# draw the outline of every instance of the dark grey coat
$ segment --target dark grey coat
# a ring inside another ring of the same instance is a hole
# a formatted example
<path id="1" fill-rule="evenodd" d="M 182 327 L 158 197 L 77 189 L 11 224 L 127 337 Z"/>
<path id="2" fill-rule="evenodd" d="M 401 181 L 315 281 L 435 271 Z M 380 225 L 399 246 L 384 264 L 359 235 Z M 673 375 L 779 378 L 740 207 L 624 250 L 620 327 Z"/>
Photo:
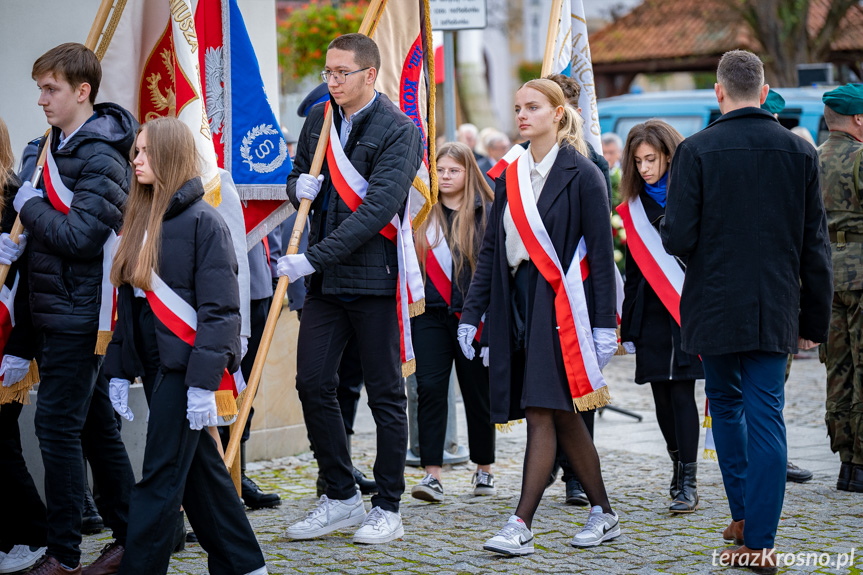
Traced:
<path id="1" fill-rule="evenodd" d="M 784 353 L 796 353 L 798 336 L 817 342 L 826 342 L 831 312 L 832 288 L 831 255 L 819 181 L 818 157 L 813 147 L 783 127 L 770 113 L 751 106 L 724 114 L 705 129 L 683 141 L 677 148 L 670 170 L 666 217 L 660 229 L 665 249 L 671 254 L 688 257 L 686 277 L 681 299 L 682 347 L 688 354 L 713 355 L 757 350 Z"/>
<path id="2" fill-rule="evenodd" d="M 493 423 L 502 423 L 523 417 L 525 408 L 531 406 L 573 411 L 573 405 L 560 348 L 554 304 L 555 292 L 533 264 L 529 262 L 530 286 L 526 353 L 513 352 L 511 276 L 506 256 L 503 216 L 507 201 L 505 173 L 496 180 L 495 199 L 475 271 L 463 309 L 461 323 L 477 326 L 483 313 L 488 310 L 485 326 L 489 336 L 491 413 Z M 581 236 L 585 237 L 591 271 L 588 280 L 593 295 L 587 299 L 592 327 L 616 328 L 616 295 L 612 238 L 606 189 L 600 170 L 589 160 L 567 145 L 559 153 L 540 196 L 537 207 L 561 262 L 567 265 L 572 261 Z"/>

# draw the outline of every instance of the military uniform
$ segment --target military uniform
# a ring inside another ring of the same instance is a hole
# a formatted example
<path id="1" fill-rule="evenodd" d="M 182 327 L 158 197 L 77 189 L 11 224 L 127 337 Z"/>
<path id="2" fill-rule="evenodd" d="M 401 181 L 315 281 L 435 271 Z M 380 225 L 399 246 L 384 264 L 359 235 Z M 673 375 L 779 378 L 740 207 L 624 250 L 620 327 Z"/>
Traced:
<path id="1" fill-rule="evenodd" d="M 842 462 L 863 465 L 863 308 L 863 202 L 861 198 L 863 143 L 844 131 L 832 131 L 826 141 L 818 148 L 824 206 L 826 211 L 831 245 L 834 280 L 834 293 L 830 331 L 823 355 L 827 370 L 826 422 L 833 452 L 838 452 Z"/>

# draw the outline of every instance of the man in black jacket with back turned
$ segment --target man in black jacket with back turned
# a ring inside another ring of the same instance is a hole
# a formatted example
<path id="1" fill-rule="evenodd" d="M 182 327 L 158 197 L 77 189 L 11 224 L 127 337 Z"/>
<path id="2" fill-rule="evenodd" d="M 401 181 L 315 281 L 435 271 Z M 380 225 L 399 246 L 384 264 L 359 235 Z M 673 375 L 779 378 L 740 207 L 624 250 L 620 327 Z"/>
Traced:
<path id="1" fill-rule="evenodd" d="M 689 257 L 680 305 L 682 347 L 684 352 L 702 357 L 717 453 L 733 520 L 723 535 L 744 545 L 722 553 L 723 565 L 776 566 L 773 548 L 785 491 L 787 452 L 786 430 L 782 415 L 784 403 L 784 378 L 787 355 L 826 341 L 831 311 L 832 287 L 831 259 L 826 220 L 820 192 L 818 161 L 814 148 L 782 126 L 770 113 L 759 108 L 768 94 L 761 61 L 753 53 L 737 50 L 726 53 L 718 64 L 716 94 L 722 116 L 705 129 L 680 143 L 671 166 L 666 214 L 661 230 L 664 247 L 672 255 Z"/>
<path id="2" fill-rule="evenodd" d="M 303 254 L 283 256 L 276 271 L 292 280 L 310 275 L 298 340 L 297 387 L 303 408 L 304 417 L 327 488 L 317 507 L 303 520 L 289 527 L 286 534 L 293 539 L 311 539 L 342 528 L 361 525 L 353 540 L 359 543 L 384 543 L 404 535 L 398 506 L 404 489 L 404 469 L 407 444 L 406 395 L 400 371 L 400 348 L 396 301 L 400 268 L 395 244 L 380 233 L 395 216 L 402 213 L 414 177 L 422 161 L 423 150 L 420 130 L 384 95 L 373 89 L 381 56 L 375 43 L 365 35 L 349 34 L 333 39 L 328 48 L 323 76 L 329 88 L 335 134 L 330 140 L 334 155 L 340 145 L 349 164 L 368 185 L 364 199 L 352 210 L 332 185 L 336 167 L 328 158 L 318 179 L 308 174 L 324 119 L 324 104 L 313 108 L 301 132 L 293 170 L 288 179 L 288 195 L 296 207 L 304 199 L 313 201 L 308 250 Z M 373 472 L 380 492 L 372 497 L 372 508 L 367 517 L 355 483 L 345 430 L 336 395 L 336 374 L 346 342 L 355 334 L 358 342 L 369 404 L 377 425 L 377 458 Z"/>

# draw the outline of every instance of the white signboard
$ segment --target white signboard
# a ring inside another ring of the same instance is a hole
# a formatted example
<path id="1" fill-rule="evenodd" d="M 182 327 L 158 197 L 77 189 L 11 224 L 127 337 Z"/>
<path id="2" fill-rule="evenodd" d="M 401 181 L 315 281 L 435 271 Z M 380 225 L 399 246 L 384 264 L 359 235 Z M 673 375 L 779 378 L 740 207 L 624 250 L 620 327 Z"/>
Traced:
<path id="1" fill-rule="evenodd" d="M 431 21 L 433 30 L 444 30 L 483 29 L 487 27 L 487 15 L 486 0 L 429 0 Z"/>

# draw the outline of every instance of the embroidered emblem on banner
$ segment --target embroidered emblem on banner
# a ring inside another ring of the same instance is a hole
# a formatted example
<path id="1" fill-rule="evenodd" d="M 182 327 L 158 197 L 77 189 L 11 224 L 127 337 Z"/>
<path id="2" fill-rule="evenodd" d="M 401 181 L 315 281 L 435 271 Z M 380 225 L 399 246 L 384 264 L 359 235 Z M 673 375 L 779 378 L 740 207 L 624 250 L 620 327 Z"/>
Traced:
<path id="1" fill-rule="evenodd" d="M 253 149 L 254 142 L 261 136 L 278 136 L 279 132 L 270 124 L 261 124 L 249 130 L 243 139 L 240 150 L 243 162 L 249 164 L 250 170 L 259 173 L 269 173 L 280 167 L 287 157 L 287 146 L 283 138 L 278 137 L 274 139 L 265 139 Z M 268 163 L 262 161 L 256 162 L 252 154 L 260 160 L 265 160 L 270 157 L 278 147 L 277 156 Z"/>
<path id="2" fill-rule="evenodd" d="M 206 48 L 205 55 L 206 106 L 211 133 L 215 136 L 220 134 L 223 126 L 225 112 L 224 107 L 224 76 L 222 47 Z"/>

